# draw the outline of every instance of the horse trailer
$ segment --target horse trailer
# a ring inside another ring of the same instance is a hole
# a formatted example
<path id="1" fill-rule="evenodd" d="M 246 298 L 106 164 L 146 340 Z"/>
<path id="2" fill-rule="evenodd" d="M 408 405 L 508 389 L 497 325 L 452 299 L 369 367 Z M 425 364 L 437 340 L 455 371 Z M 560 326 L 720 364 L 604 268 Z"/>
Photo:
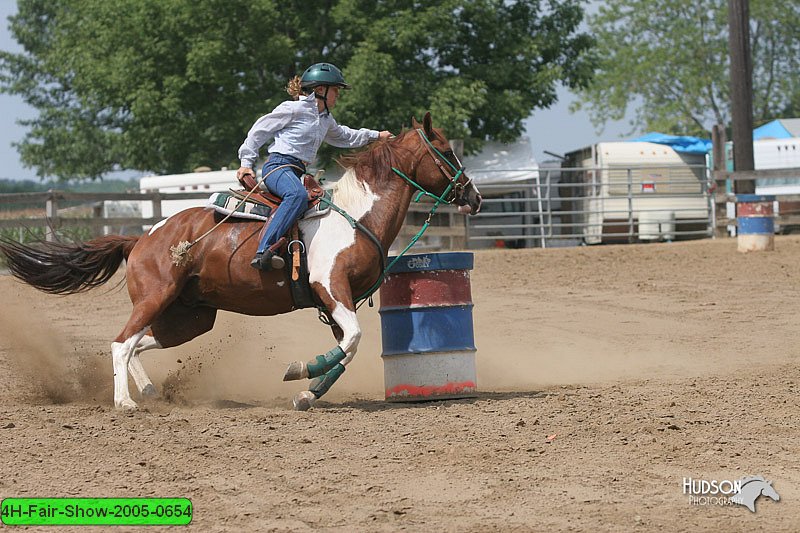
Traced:
<path id="1" fill-rule="evenodd" d="M 463 162 L 469 176 L 475 182 L 483 197 L 481 212 L 476 216 L 466 218 L 467 244 L 470 249 L 497 247 L 520 248 L 540 245 L 543 208 L 539 166 L 534 156 L 529 137 L 522 137 L 513 143 L 488 142 L 480 153 L 464 157 Z"/>
<path id="2" fill-rule="evenodd" d="M 192 193 L 208 192 L 209 197 L 213 192 L 223 192 L 232 188 L 237 189 L 241 188 L 236 177 L 236 170 L 209 171 L 170 175 L 157 175 L 140 178 L 140 192 L 145 193 L 150 192 L 173 193 Z M 206 200 L 202 198 L 189 199 L 167 200 L 161 201 L 161 213 L 165 218 L 188 208 L 206 205 Z M 153 207 L 151 202 L 145 201 L 141 205 L 142 218 L 153 218 Z"/>
<path id="3" fill-rule="evenodd" d="M 602 142 L 566 154 L 561 173 L 562 216 L 577 238 L 581 238 L 586 245 L 613 242 L 636 242 L 667 241 L 710 236 L 712 231 L 712 203 L 709 195 L 705 154 L 679 152 L 669 145 L 635 142 Z"/>

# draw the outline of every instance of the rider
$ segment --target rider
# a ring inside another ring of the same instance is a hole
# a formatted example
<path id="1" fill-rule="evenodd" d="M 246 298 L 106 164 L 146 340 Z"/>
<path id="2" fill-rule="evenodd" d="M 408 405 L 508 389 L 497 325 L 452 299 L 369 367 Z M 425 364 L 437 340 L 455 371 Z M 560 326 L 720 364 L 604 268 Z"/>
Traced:
<path id="1" fill-rule="evenodd" d="M 276 244 L 308 206 L 307 193 L 301 180 L 308 164 L 313 161 L 322 142 L 343 148 L 353 148 L 365 145 L 372 141 L 391 137 L 391 132 L 371 130 L 364 128 L 356 130 L 338 124 L 329 111 L 335 107 L 340 88 L 349 88 L 340 70 L 334 65 L 327 63 L 317 63 L 308 68 L 301 76 L 290 80 L 287 91 L 295 100 L 282 102 L 273 111 L 257 120 L 250 130 L 238 153 L 241 164 L 236 176 L 240 178 L 249 173 L 255 179 L 253 166 L 262 145 L 272 138 L 274 142 L 268 147 L 269 157 L 262 170 L 262 175 L 267 176 L 265 184 L 270 193 L 282 199 L 258 246 L 257 253 L 250 265 L 260 270 L 280 269 L 284 267 L 284 260 L 274 249 Z M 277 169 L 283 165 L 294 165 Z"/>

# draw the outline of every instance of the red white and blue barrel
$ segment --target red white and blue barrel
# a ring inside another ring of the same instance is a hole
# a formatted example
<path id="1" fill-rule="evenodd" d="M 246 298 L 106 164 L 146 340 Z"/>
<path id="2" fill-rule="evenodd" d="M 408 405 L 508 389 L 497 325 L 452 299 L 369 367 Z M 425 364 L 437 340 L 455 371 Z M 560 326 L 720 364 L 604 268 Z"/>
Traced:
<path id="1" fill-rule="evenodd" d="M 471 397 L 476 395 L 477 386 L 470 278 L 470 271 L 473 267 L 473 254 L 462 252 L 407 255 L 402 257 L 390 270 L 380 290 L 382 338 L 382 358 L 384 363 L 385 395 L 388 401 L 417 401 Z"/>
<path id="2" fill-rule="evenodd" d="M 743 194 L 736 196 L 737 206 L 737 231 L 738 251 L 742 252 L 759 251 L 769 251 L 774 250 L 774 212 L 773 205 L 776 198 L 772 195 Z"/>

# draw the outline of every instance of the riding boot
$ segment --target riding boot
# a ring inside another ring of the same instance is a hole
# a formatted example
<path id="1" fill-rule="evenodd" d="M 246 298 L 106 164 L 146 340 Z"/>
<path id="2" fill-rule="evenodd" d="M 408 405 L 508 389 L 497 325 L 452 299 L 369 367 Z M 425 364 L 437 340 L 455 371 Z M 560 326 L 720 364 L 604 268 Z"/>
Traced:
<path id="1" fill-rule="evenodd" d="M 285 261 L 278 252 L 280 248 L 286 243 L 286 237 L 281 237 L 278 241 L 263 252 L 258 252 L 250 264 L 254 268 L 264 271 L 273 270 L 271 269 L 278 270 L 283 269 L 285 265 Z"/>
<path id="2" fill-rule="evenodd" d="M 264 271 L 284 269 L 285 263 L 284 258 L 272 251 L 268 250 L 263 253 L 257 253 L 255 257 L 250 263 L 251 267 Z"/>

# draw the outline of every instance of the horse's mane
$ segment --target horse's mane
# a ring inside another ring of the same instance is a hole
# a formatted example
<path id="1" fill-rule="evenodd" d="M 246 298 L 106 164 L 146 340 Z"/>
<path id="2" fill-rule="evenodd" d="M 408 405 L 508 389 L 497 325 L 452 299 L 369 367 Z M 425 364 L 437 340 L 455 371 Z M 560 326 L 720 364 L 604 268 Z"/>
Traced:
<path id="1" fill-rule="evenodd" d="M 410 155 L 411 153 L 408 149 L 401 146 L 402 142 L 405 137 L 411 130 L 405 130 L 392 139 L 378 141 L 372 144 L 365 150 L 357 151 L 346 154 L 342 156 L 338 159 L 338 163 L 346 169 L 354 169 L 357 174 L 361 174 L 365 170 L 370 170 L 372 174 L 382 175 L 384 170 L 390 170 L 391 166 L 398 167 L 398 161 L 401 157 Z"/>
<path id="2" fill-rule="evenodd" d="M 366 194 L 366 190 L 363 184 L 356 179 L 354 168 L 348 168 L 340 179 L 334 184 L 333 191 L 333 201 L 339 206 L 346 210 L 351 209 L 357 204 L 360 199 L 364 198 Z"/>
<path id="3" fill-rule="evenodd" d="M 334 201 L 340 206 L 350 206 L 363 197 L 366 191 L 362 180 L 366 179 L 374 182 L 372 184 L 373 191 L 382 186 L 380 182 L 384 177 L 392 174 L 391 167 L 398 168 L 400 159 L 411 155 L 411 151 L 401 145 L 403 139 L 411 130 L 405 130 L 392 139 L 378 141 L 370 145 L 367 149 L 346 154 L 336 160 L 346 171 L 334 187 Z"/>

